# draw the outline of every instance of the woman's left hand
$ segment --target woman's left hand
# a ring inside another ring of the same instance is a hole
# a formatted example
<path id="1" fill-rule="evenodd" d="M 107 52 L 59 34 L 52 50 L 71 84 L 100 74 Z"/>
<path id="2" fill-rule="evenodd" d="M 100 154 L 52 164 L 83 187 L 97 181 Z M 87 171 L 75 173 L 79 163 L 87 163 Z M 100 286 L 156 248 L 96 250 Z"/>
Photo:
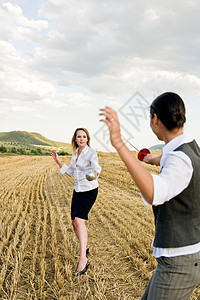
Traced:
<path id="1" fill-rule="evenodd" d="M 96 180 L 99 174 L 95 169 L 93 172 L 95 176 L 94 180 L 95 178 Z"/>

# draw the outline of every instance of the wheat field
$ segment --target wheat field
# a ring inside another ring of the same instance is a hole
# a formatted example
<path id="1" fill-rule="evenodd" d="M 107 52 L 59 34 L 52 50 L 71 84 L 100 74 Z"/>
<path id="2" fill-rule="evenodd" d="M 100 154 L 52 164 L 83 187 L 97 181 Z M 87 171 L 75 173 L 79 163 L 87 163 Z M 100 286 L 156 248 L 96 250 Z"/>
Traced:
<path id="1" fill-rule="evenodd" d="M 142 201 L 138 190 L 117 154 L 111 154 L 99 153 L 99 161 L 103 169 L 99 179 L 99 195 L 89 215 L 89 221 L 87 222 L 90 252 L 89 256 L 90 264 L 88 271 L 83 276 L 75 277 L 73 274 L 77 267 L 77 261 L 74 257 L 78 250 L 78 242 L 72 229 L 70 217 L 70 205 L 73 189 L 73 179 L 59 174 L 59 168 L 50 157 L 17 156 L 0 158 L 0 207 L 1 211 L 0 218 L 0 299 L 51 299 L 93 300 L 108 299 L 140 299 L 143 292 L 156 266 L 156 262 L 152 255 L 151 243 L 154 233 L 153 214 L 150 206 L 145 206 Z M 191 299 L 200 299 L 200 285 L 194 292 Z M 156 167 L 148 167 L 154 173 L 160 170 Z M 62 158 L 68 164 L 71 157 Z"/>

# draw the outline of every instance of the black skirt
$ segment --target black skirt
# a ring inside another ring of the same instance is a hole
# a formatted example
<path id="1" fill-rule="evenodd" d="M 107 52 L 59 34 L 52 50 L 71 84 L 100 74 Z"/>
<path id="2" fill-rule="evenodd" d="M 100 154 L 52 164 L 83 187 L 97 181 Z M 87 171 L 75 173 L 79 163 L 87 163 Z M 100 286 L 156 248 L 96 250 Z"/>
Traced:
<path id="1" fill-rule="evenodd" d="M 74 189 L 73 193 L 71 205 L 71 219 L 74 220 L 76 216 L 77 217 L 83 219 L 88 220 L 88 214 L 92 207 L 97 197 L 98 191 L 98 187 L 94 189 L 84 192 L 76 192 Z"/>

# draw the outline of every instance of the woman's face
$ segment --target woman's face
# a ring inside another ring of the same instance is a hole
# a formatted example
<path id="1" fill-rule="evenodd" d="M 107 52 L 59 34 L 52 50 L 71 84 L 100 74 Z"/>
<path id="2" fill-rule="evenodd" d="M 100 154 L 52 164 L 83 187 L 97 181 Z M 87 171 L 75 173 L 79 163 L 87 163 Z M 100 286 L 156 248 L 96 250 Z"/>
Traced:
<path id="1" fill-rule="evenodd" d="M 75 140 L 78 146 L 79 147 L 84 148 L 86 145 L 88 140 L 87 135 L 85 132 L 86 131 L 80 130 L 78 130 L 76 134 L 76 138 Z"/>

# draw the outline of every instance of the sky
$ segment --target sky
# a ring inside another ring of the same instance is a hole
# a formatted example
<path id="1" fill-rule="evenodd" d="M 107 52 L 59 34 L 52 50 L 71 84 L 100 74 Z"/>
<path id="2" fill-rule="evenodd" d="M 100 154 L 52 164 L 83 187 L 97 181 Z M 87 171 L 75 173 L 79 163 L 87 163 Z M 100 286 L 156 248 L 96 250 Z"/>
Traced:
<path id="1" fill-rule="evenodd" d="M 200 5 L 199 0 L 171 0 L 167 1 L 157 0 L 140 1 L 126 0 L 16 0 L 1 0 L 0 7 L 0 131 L 5 132 L 15 130 L 22 130 L 30 132 L 37 132 L 52 140 L 70 143 L 72 135 L 77 127 L 84 127 L 89 130 L 91 137 L 91 145 L 94 149 L 104 151 L 115 151 L 109 143 L 107 128 L 100 120 L 99 109 L 107 105 L 118 111 L 123 136 L 138 149 L 151 146 L 160 143 L 151 131 L 149 124 L 149 106 L 155 97 L 164 92 L 169 91 L 178 93 L 185 101 L 187 122 L 185 126 L 185 131 L 191 133 L 200 144 L 198 121 L 200 110 L 200 37 L 199 33 L 200 23 Z M 134 149 L 129 143 L 130 149 Z"/>

